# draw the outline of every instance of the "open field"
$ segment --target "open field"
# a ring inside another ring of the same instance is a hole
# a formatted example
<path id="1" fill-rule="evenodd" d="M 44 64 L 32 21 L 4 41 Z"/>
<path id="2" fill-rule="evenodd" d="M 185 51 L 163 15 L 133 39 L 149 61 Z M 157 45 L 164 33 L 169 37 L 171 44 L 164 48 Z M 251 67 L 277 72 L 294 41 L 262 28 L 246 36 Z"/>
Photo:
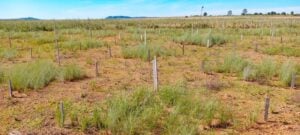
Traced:
<path id="1" fill-rule="evenodd" d="M 223 17 L 144 19 L 121 20 L 65 20 L 17 21 L 0 21 L 0 134 L 7 134 L 11 132 L 20 132 L 24 134 L 171 134 L 286 134 L 300 134 L 300 17 L 282 16 L 267 17 L 263 16 Z M 158 80 L 158 90 L 154 91 L 152 70 L 152 61 L 156 55 L 157 60 Z M 270 98 L 270 104 L 267 121 L 264 118 L 266 97 Z M 9 91 L 11 87 L 13 91 L 11 98 Z"/>

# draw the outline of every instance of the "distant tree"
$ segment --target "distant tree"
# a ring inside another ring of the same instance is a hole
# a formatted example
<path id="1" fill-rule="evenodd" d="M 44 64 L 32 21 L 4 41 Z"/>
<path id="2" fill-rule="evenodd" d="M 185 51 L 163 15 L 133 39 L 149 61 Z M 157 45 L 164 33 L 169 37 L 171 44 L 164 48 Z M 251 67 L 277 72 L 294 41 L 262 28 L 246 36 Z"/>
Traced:
<path id="1" fill-rule="evenodd" d="M 247 9 L 243 9 L 242 14 L 243 15 L 247 15 L 248 11 Z"/>
<path id="2" fill-rule="evenodd" d="M 291 11 L 291 15 L 294 15 L 294 11 Z"/>
<path id="3" fill-rule="evenodd" d="M 259 13 L 255 12 L 254 15 L 259 15 Z"/>
<path id="4" fill-rule="evenodd" d="M 228 16 L 232 16 L 232 10 L 229 10 L 227 14 Z"/>
<path id="5" fill-rule="evenodd" d="M 207 16 L 209 14 L 206 12 L 204 12 L 203 16 Z"/>
<path id="6" fill-rule="evenodd" d="M 281 15 L 286 15 L 286 12 L 282 12 Z"/>

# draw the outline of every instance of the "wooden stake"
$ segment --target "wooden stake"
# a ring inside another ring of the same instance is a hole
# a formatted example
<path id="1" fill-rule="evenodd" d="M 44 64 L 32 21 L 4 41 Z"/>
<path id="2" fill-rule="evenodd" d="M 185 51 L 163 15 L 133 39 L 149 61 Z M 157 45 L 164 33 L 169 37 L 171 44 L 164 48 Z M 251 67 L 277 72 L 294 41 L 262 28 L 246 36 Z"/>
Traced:
<path id="1" fill-rule="evenodd" d="M 108 46 L 109 53 L 110 59 L 112 56 L 111 46 Z"/>
<path id="2" fill-rule="evenodd" d="M 30 58 L 32 59 L 33 58 L 32 49 L 31 47 L 30 49 Z"/>
<path id="3" fill-rule="evenodd" d="M 158 91 L 158 76 L 157 67 L 157 63 L 156 56 L 154 56 L 154 60 L 152 61 L 153 63 L 153 79 L 154 91 Z"/>
<path id="4" fill-rule="evenodd" d="M 9 33 L 9 47 L 12 48 L 12 44 L 11 33 Z"/>
<path id="5" fill-rule="evenodd" d="M 270 104 L 270 98 L 267 94 L 266 100 L 265 98 L 265 103 L 264 116 L 264 120 L 267 121 L 268 121 L 268 117 Z"/>
<path id="6" fill-rule="evenodd" d="M 148 58 L 149 64 L 151 61 L 151 53 L 149 48 L 148 50 Z"/>
<path id="7" fill-rule="evenodd" d="M 99 73 L 98 67 L 99 69 L 98 65 L 98 61 L 96 61 L 95 66 L 95 73 L 97 78 L 100 74 Z"/>
<path id="8" fill-rule="evenodd" d="M 185 44 L 182 44 L 182 54 L 185 55 Z"/>
<path id="9" fill-rule="evenodd" d="M 144 44 L 147 45 L 147 33 L 145 29 L 144 34 Z"/>
<path id="10" fill-rule="evenodd" d="M 60 54 L 60 50 L 58 46 L 57 49 L 57 61 L 60 67 L 61 63 Z"/>
<path id="11" fill-rule="evenodd" d="M 13 96 L 13 92 L 12 94 L 13 89 L 11 80 L 9 80 L 9 95 L 12 99 Z"/>
<path id="12" fill-rule="evenodd" d="M 297 87 L 295 86 L 296 80 L 296 74 L 294 73 L 292 73 L 291 80 L 291 89 L 295 89 Z"/>
<path id="13" fill-rule="evenodd" d="M 207 48 L 210 48 L 210 40 L 208 38 L 207 43 Z"/>
<path id="14" fill-rule="evenodd" d="M 64 125 L 65 116 L 63 115 L 65 115 L 64 112 L 64 105 L 62 101 L 60 103 L 59 110 L 60 108 L 60 112 L 61 116 L 60 114 L 61 119 L 60 117 L 61 121 L 60 122 L 62 128 Z"/>

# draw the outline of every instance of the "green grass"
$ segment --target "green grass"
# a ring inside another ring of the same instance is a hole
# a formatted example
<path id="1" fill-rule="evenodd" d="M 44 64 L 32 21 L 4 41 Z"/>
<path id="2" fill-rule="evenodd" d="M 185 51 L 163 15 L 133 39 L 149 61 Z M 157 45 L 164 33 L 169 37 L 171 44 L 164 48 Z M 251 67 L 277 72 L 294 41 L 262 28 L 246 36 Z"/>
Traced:
<path id="1" fill-rule="evenodd" d="M 7 48 L 9 49 L 0 49 L 0 58 L 4 58 L 10 60 L 17 57 L 18 53 L 19 52 L 15 49 Z"/>
<path id="2" fill-rule="evenodd" d="M 280 69 L 279 74 L 280 81 L 286 86 L 290 86 L 292 78 L 292 74 L 297 72 L 296 68 L 296 64 L 290 61 L 285 61 L 287 62 L 283 63 Z"/>
<path id="3" fill-rule="evenodd" d="M 268 58 L 269 59 L 263 59 L 263 61 L 261 63 L 256 66 L 257 72 L 257 77 L 261 79 L 271 80 L 277 73 L 277 71 L 278 67 L 276 62 L 272 59 Z"/>
<path id="4" fill-rule="evenodd" d="M 67 65 L 61 68 L 60 69 L 58 76 L 59 80 L 64 81 L 73 81 L 82 79 L 86 77 L 85 72 L 81 70 L 82 69 L 78 66 L 74 64 L 70 64 L 68 65 Z"/>
<path id="5" fill-rule="evenodd" d="M 230 55 L 225 56 L 223 63 L 218 67 L 220 69 L 216 69 L 219 71 L 217 72 L 226 73 L 241 73 L 248 64 L 249 66 L 249 62 L 247 61 L 243 58 L 237 55 L 233 54 L 228 54 Z"/>
<path id="6" fill-rule="evenodd" d="M 19 64 L 13 67 L 10 71 L 8 76 L 9 78 L 12 82 L 13 87 L 15 90 L 34 89 L 39 89 L 44 87 L 49 84 L 49 83 L 55 79 L 57 73 L 57 69 L 55 65 L 51 62 L 46 60 L 39 60 L 34 62 L 23 64 Z"/>
<path id="7" fill-rule="evenodd" d="M 149 45 L 139 44 L 141 45 L 130 47 L 122 47 L 122 53 L 123 57 L 127 59 L 132 58 L 139 58 L 146 61 L 148 58 L 148 53 L 150 49 L 150 57 L 152 60 L 153 56 L 161 57 L 162 56 L 170 56 L 175 55 L 173 51 L 169 49 L 167 49 L 159 45 Z"/>
<path id="8" fill-rule="evenodd" d="M 291 56 L 300 57 L 300 49 L 295 47 L 278 46 L 277 46 L 271 46 L 273 47 L 269 47 L 265 49 L 264 50 L 263 52 L 270 55 L 278 55 Z"/>
<path id="9" fill-rule="evenodd" d="M 88 109 L 77 109 L 83 106 L 75 106 L 69 111 L 76 110 L 76 115 L 65 119 L 73 119 L 73 121 L 78 121 L 79 125 L 73 128 L 79 127 L 82 131 L 92 130 L 96 129 L 104 131 L 109 131 L 113 134 L 152 134 L 158 132 L 161 134 L 198 134 L 198 128 L 199 124 L 210 126 L 213 128 L 211 124 L 213 120 L 218 119 L 221 123 L 216 127 L 225 127 L 229 126 L 232 120 L 233 116 L 230 110 L 217 100 L 204 95 L 196 91 L 187 90 L 185 86 L 180 84 L 173 86 L 162 86 L 160 90 L 156 93 L 146 88 L 140 88 L 133 92 L 119 94 L 111 97 L 102 103 Z"/>
<path id="10" fill-rule="evenodd" d="M 207 46 L 208 41 L 209 39 L 209 46 L 207 47 L 211 47 L 215 45 L 220 45 L 226 43 L 228 39 L 223 35 L 223 36 L 219 34 L 213 34 L 210 32 L 204 35 L 188 33 L 185 33 L 185 34 L 174 39 L 175 42 L 186 44 L 193 45 Z"/>

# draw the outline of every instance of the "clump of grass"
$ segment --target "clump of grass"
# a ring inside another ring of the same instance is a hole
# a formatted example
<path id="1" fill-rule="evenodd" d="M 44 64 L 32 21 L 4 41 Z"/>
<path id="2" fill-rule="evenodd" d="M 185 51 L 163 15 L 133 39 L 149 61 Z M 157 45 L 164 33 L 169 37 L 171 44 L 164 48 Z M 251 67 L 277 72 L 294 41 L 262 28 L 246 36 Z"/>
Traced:
<path id="1" fill-rule="evenodd" d="M 264 53 L 271 55 L 278 55 L 291 56 L 300 57 L 300 50 L 299 48 L 282 46 L 271 46 L 273 47 L 269 47 L 263 50 Z"/>
<path id="2" fill-rule="evenodd" d="M 3 58 L 10 60 L 16 57 L 17 57 L 18 51 L 16 49 L 12 49 L 10 48 L 8 49 L 4 49 L 0 50 L 0 57 Z"/>
<path id="3" fill-rule="evenodd" d="M 139 58 L 143 60 L 147 60 L 148 58 L 148 54 L 150 50 L 150 57 L 152 58 L 154 56 L 160 57 L 161 56 L 170 56 L 174 55 L 172 51 L 165 48 L 159 45 L 148 45 L 140 44 L 140 45 L 132 47 L 122 47 L 122 54 L 124 57 L 125 58 Z"/>
<path id="4" fill-rule="evenodd" d="M 297 69 L 296 71 L 296 67 L 295 63 L 294 63 L 290 61 L 286 61 L 281 67 L 279 72 L 279 76 L 280 80 L 284 85 L 289 86 L 291 83 L 292 78 L 292 74 L 296 73 Z"/>
<path id="5" fill-rule="evenodd" d="M 260 79 L 265 79 L 269 80 L 277 74 L 277 64 L 274 60 L 267 58 L 269 59 L 265 59 L 258 65 L 257 65 L 256 69 L 257 67 L 257 77 L 262 78 Z"/>
<path id="6" fill-rule="evenodd" d="M 69 64 L 71 65 L 67 65 L 61 68 L 58 77 L 59 75 L 59 79 L 63 81 L 73 81 L 82 79 L 87 76 L 85 75 L 86 74 L 82 71 L 80 67 L 74 64 Z"/>
<path id="7" fill-rule="evenodd" d="M 91 39 L 87 40 L 83 40 L 81 43 L 83 51 L 84 50 L 96 48 L 99 48 L 107 45 L 107 43 L 106 42 L 102 42 L 94 39 Z"/>
<path id="8" fill-rule="evenodd" d="M 208 41 L 209 39 L 209 47 L 211 47 L 215 45 L 219 45 L 223 44 L 227 42 L 227 38 L 224 37 L 224 36 L 216 34 L 213 34 L 210 32 L 205 35 L 196 34 L 190 33 L 186 33 L 183 35 L 179 37 L 174 39 L 174 41 L 179 43 L 186 44 L 194 45 L 207 46 Z"/>
<path id="9" fill-rule="evenodd" d="M 20 64 L 13 67 L 10 71 L 8 76 L 11 80 L 12 82 L 13 88 L 17 90 L 32 89 L 37 89 L 42 88 L 49 84 L 49 83 L 55 79 L 57 73 L 57 69 L 53 62 L 51 62 L 47 60 L 40 60 L 33 62 L 24 64 Z"/>
<path id="10" fill-rule="evenodd" d="M 253 66 L 249 65 L 245 67 L 243 71 L 242 78 L 243 76 L 243 80 L 248 81 L 255 81 L 257 78 L 257 71 Z"/>
<path id="11" fill-rule="evenodd" d="M 225 73 L 241 73 L 244 69 L 249 63 L 241 57 L 237 55 L 233 54 L 232 54 L 225 56 L 224 61 L 219 67 L 218 72 Z"/>
<path id="12" fill-rule="evenodd" d="M 210 126 L 213 128 L 225 127 L 229 125 L 233 117 L 231 111 L 225 107 L 217 100 L 202 96 L 195 91 L 188 91 L 185 86 L 181 84 L 173 86 L 162 86 L 160 90 L 157 94 L 150 90 L 145 88 L 141 88 L 131 93 L 124 93 L 110 98 L 101 104 L 94 107 L 94 109 L 86 109 L 78 113 L 77 116 L 83 116 L 78 119 L 79 127 L 82 131 L 86 131 L 90 129 L 94 129 L 110 131 L 113 134 L 154 134 L 158 129 L 160 133 L 167 134 L 198 134 L 198 129 L 199 124 Z M 216 119 L 220 121 L 217 125 L 213 125 L 212 121 Z M 93 110 L 90 112 L 86 110 Z"/>

